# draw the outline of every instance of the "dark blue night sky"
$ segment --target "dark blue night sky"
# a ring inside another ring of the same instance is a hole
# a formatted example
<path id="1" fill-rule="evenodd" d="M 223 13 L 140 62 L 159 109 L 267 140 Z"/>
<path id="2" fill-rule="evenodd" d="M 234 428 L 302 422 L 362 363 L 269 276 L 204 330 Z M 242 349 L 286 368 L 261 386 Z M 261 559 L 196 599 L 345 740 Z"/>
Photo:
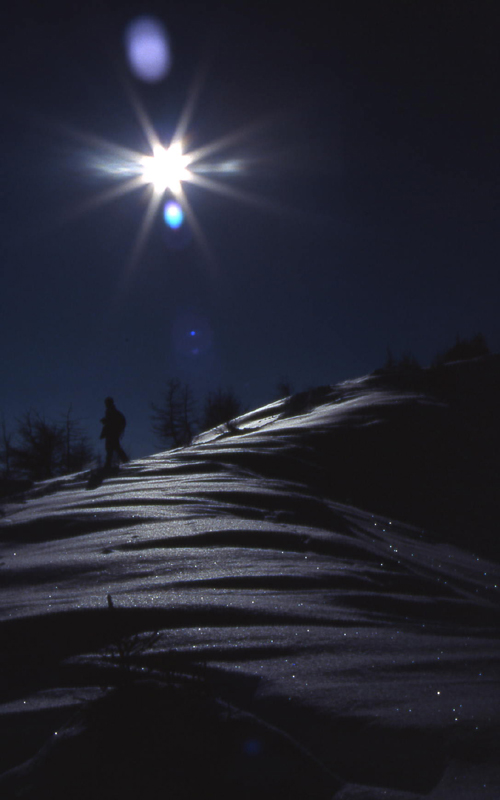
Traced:
<path id="1" fill-rule="evenodd" d="M 308 5 L 233 3 L 101 3 L 89 4 L 19 3 L 2 26 L 1 49 L 3 84 L 0 336 L 2 375 L 0 410 L 9 425 L 29 407 L 55 418 L 71 405 L 92 438 L 98 437 L 104 397 L 111 394 L 128 418 L 127 442 L 133 458 L 156 450 L 148 415 L 170 377 L 189 380 L 200 398 L 209 390 L 231 385 L 247 409 L 273 400 L 278 381 L 287 378 L 296 390 L 360 375 L 384 364 L 388 345 L 396 355 L 410 349 L 423 365 L 461 336 L 483 332 L 492 351 L 500 351 L 499 294 L 499 75 L 498 27 L 493 3 L 379 1 Z M 75 211 L 118 182 L 94 169 L 101 152 L 79 134 L 88 133 L 142 153 L 147 145 L 131 104 L 130 91 L 138 96 L 162 140 L 169 142 L 195 79 L 204 78 L 187 134 L 189 150 L 243 128 L 247 132 L 227 147 L 222 156 L 245 163 L 243 171 L 216 177 L 228 190 L 247 193 L 258 201 L 246 202 L 187 183 L 184 191 L 206 241 L 203 247 L 186 220 L 176 237 L 159 210 L 139 259 L 131 268 L 130 257 L 147 203 L 144 191 L 136 190 L 79 214 Z M 169 30 L 173 67 L 163 82 L 145 85 L 129 72 L 123 44 L 126 27 L 138 14 L 156 14 Z"/>

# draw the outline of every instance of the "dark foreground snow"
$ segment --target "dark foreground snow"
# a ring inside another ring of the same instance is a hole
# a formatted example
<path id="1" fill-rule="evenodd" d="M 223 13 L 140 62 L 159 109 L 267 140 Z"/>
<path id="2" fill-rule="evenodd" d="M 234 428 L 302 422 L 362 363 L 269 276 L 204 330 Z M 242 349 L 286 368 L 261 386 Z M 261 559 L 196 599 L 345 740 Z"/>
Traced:
<path id="1" fill-rule="evenodd" d="M 495 358 L 415 376 L 376 376 L 306 393 L 239 418 L 236 429 L 206 433 L 189 447 L 131 463 L 90 492 L 85 474 L 40 484 L 21 498 L 4 504 L 0 524 L 0 738 L 0 798 L 214 798 L 224 791 L 235 798 L 445 799 L 500 798 L 499 744 L 498 549 L 498 363 Z"/>

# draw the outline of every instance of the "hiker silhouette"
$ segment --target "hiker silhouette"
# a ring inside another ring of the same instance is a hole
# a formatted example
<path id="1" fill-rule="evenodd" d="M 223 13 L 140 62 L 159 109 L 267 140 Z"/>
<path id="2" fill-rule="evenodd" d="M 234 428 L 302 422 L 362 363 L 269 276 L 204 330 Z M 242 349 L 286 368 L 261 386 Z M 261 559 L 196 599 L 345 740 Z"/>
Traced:
<path id="1" fill-rule="evenodd" d="M 105 469 L 111 468 L 114 453 L 116 453 L 122 462 L 126 462 L 129 460 L 120 443 L 126 424 L 125 416 L 116 408 L 113 398 L 107 397 L 105 400 L 106 411 L 105 415 L 101 420 L 103 427 L 100 438 L 105 440 L 106 456 Z"/>

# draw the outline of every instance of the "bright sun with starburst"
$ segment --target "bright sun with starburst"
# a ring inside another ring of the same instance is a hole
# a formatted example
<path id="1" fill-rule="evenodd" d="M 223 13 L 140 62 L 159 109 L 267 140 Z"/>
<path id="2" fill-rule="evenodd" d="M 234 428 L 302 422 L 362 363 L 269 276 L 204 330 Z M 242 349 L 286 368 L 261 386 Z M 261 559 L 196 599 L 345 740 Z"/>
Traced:
<path id="1" fill-rule="evenodd" d="M 147 143 L 149 152 L 138 152 L 87 133 L 71 130 L 71 135 L 84 142 L 93 155 L 89 156 L 88 167 L 106 177 L 107 187 L 92 196 L 77 209 L 78 214 L 114 200 L 128 193 L 142 189 L 145 193 L 146 203 L 125 270 L 125 277 L 136 267 L 147 243 L 154 221 L 161 210 L 165 222 L 174 233 L 184 227 L 188 228 L 209 260 L 211 256 L 207 241 L 184 189 L 185 185 L 190 183 L 241 202 L 274 210 L 271 203 L 237 186 L 230 177 L 247 172 L 248 163 L 243 156 L 234 157 L 234 147 L 268 122 L 253 123 L 192 150 L 187 149 L 188 132 L 199 86 L 192 88 L 170 142 L 162 142 L 137 95 L 128 87 L 129 98 Z M 232 157 L 223 157 L 229 150 Z"/>
<path id="2" fill-rule="evenodd" d="M 146 156 L 140 161 L 143 168 L 142 178 L 147 183 L 151 183 L 155 191 L 162 194 L 169 189 L 175 196 L 180 194 L 182 180 L 188 180 L 191 176 L 187 167 L 190 157 L 182 152 L 182 145 L 181 141 L 176 141 L 166 148 L 161 145 L 156 145 L 152 156 Z"/>
<path id="3" fill-rule="evenodd" d="M 241 177 L 250 170 L 250 163 L 264 160 L 263 156 L 247 158 L 244 151 L 235 155 L 235 148 L 276 118 L 276 113 L 265 119 L 253 122 L 194 149 L 189 149 L 192 131 L 190 127 L 206 72 L 204 68 L 198 74 L 188 93 L 172 135 L 168 141 L 161 140 L 138 95 L 128 80 L 122 82 L 146 143 L 146 152 L 139 152 L 89 133 L 65 127 L 66 132 L 86 145 L 87 154 L 85 168 L 104 177 L 106 185 L 72 211 L 66 211 L 64 217 L 70 218 L 136 191 L 142 192 L 138 227 L 124 271 L 124 278 L 138 265 L 154 223 L 161 211 L 164 221 L 172 234 L 168 241 L 188 243 L 194 238 L 208 259 L 206 263 L 213 263 L 210 248 L 186 193 L 185 186 L 190 184 L 244 203 L 281 213 L 286 210 L 280 205 L 245 190 L 235 176 Z M 168 75 L 171 64 L 171 55 L 168 32 L 161 21 L 148 15 L 133 20 L 127 28 L 125 39 L 129 65 L 135 78 L 148 83 L 159 83 Z"/>

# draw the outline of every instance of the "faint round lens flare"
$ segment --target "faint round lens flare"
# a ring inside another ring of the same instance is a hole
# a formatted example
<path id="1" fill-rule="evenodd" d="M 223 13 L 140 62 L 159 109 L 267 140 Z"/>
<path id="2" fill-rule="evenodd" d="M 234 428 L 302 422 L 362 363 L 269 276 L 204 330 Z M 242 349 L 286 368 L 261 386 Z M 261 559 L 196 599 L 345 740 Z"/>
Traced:
<path id="1" fill-rule="evenodd" d="M 175 353 L 183 359 L 187 359 L 190 362 L 197 361 L 202 357 L 207 356 L 212 349 L 213 345 L 213 333 L 210 324 L 207 319 L 195 312 L 187 312 L 176 318 L 173 325 L 172 336 Z"/>
<path id="2" fill-rule="evenodd" d="M 184 214 L 180 205 L 175 201 L 170 201 L 165 204 L 164 211 L 164 219 L 167 225 L 172 229 L 177 230 L 183 224 L 184 218 Z M 190 335 L 194 335 L 192 331 Z"/>
<path id="3" fill-rule="evenodd" d="M 182 153 L 182 147 L 180 143 L 176 142 L 166 148 L 159 146 L 155 148 L 153 155 L 142 159 L 143 179 L 146 183 L 151 183 L 157 192 L 164 192 L 167 188 L 175 192 L 180 190 L 181 181 L 188 177 L 188 172 L 186 168 L 187 157 Z"/>
<path id="4" fill-rule="evenodd" d="M 168 35 L 163 24 L 153 16 L 142 16 L 134 20 L 128 25 L 125 35 L 125 41 L 127 56 L 131 70 L 137 78 L 152 83 L 162 80 L 170 72 L 172 58 Z"/>

